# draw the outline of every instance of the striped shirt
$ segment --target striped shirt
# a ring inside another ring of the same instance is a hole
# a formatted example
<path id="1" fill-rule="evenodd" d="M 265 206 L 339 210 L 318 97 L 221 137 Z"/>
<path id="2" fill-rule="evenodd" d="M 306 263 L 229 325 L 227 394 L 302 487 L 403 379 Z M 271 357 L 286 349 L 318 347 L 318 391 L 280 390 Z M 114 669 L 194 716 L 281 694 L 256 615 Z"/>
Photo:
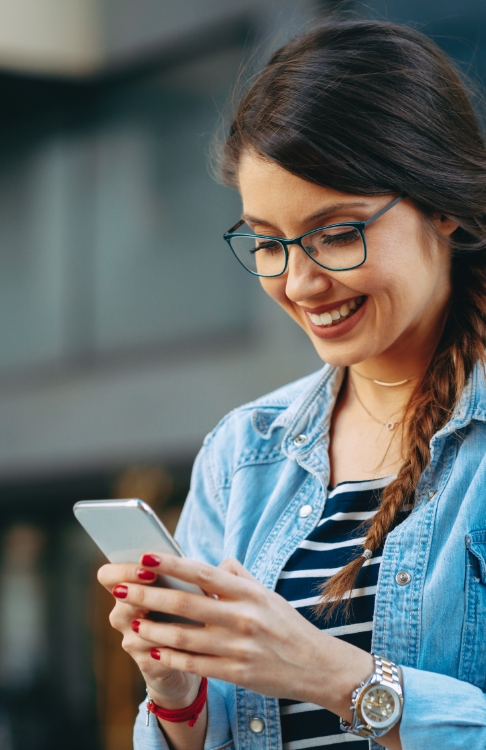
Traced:
<path id="1" fill-rule="evenodd" d="M 371 647 L 374 601 L 383 549 L 378 550 L 370 560 L 365 561 L 353 590 L 350 614 L 347 618 L 339 611 L 333 615 L 330 621 L 323 622 L 316 619 L 313 608 L 318 601 L 320 584 L 357 556 L 362 548 L 366 532 L 361 524 L 372 518 L 376 512 L 383 489 L 394 477 L 366 481 L 341 483 L 329 491 L 323 514 L 316 527 L 289 559 L 280 576 L 276 590 L 283 597 L 305 617 L 326 632 L 370 653 Z M 339 717 L 315 704 L 280 699 L 280 708 L 283 750 L 303 750 L 307 748 L 317 750 L 352 742 L 355 750 L 367 750 L 369 746 L 368 740 L 341 732 L 339 728 Z M 403 520 L 409 509 L 405 508 L 399 520 Z"/>

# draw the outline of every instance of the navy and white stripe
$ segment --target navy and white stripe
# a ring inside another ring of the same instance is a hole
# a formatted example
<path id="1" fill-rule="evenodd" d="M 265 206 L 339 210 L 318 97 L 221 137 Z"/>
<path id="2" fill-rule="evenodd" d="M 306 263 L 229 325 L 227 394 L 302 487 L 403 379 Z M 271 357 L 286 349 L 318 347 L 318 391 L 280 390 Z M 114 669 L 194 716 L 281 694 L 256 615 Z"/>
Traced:
<path id="1" fill-rule="evenodd" d="M 288 561 L 280 576 L 276 590 L 282 596 L 305 617 L 328 633 L 369 652 L 371 648 L 374 603 L 382 551 L 378 550 L 371 559 L 364 563 L 352 592 L 350 614 L 346 619 L 340 610 L 327 622 L 318 622 L 313 608 L 319 599 L 319 589 L 323 581 L 337 572 L 349 562 L 357 557 L 362 549 L 366 533 L 363 525 L 373 517 L 379 505 L 382 490 L 394 477 L 373 480 L 341 483 L 329 491 L 323 514 L 317 526 L 301 544 Z M 339 717 L 316 705 L 280 699 L 283 750 L 316 750 L 351 742 L 356 750 L 368 749 L 368 740 L 342 733 L 339 728 Z"/>

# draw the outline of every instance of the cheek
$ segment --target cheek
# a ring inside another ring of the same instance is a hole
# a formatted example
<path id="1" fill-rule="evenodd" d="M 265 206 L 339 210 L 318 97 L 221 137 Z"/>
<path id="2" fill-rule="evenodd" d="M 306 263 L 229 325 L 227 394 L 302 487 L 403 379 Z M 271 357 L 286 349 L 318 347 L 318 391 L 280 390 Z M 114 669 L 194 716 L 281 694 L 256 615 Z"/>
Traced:
<path id="1" fill-rule="evenodd" d="M 377 321 L 384 330 L 388 329 L 390 334 L 417 321 L 427 308 L 433 307 L 437 296 L 442 297 L 442 278 L 449 278 L 448 263 L 436 263 L 420 245 L 411 243 L 406 247 L 390 248 L 381 254 L 379 262 L 372 262 L 365 268 L 361 283 L 363 292 L 371 298 Z"/>
<path id="2" fill-rule="evenodd" d="M 372 247 L 365 265 L 357 270 L 356 277 L 350 280 L 362 293 L 378 299 L 385 298 L 397 302 L 401 299 L 405 299 L 414 291 L 414 287 L 418 282 L 419 286 L 423 275 L 417 265 L 423 266 L 424 260 L 417 264 L 417 250 L 416 246 L 406 247 L 399 237 L 391 237 L 387 243 L 380 246 Z"/>
<path id="3" fill-rule="evenodd" d="M 364 267 L 365 273 L 370 290 L 375 289 L 405 290 L 413 294 L 416 289 L 424 286 L 424 282 L 428 277 L 436 275 L 437 271 L 436 264 L 430 253 L 430 239 L 425 235 L 422 221 L 418 221 L 405 228 L 396 227 L 380 240 L 375 242 L 374 236 L 369 243 L 369 252 L 368 259 Z"/>

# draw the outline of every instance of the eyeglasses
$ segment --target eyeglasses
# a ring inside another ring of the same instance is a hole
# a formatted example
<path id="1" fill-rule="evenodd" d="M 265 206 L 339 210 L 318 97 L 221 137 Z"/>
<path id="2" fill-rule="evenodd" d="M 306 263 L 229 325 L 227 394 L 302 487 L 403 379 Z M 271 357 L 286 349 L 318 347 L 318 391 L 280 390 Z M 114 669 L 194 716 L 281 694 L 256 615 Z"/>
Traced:
<path id="1" fill-rule="evenodd" d="M 254 275 L 265 277 L 275 277 L 284 274 L 287 269 L 289 256 L 288 246 L 296 244 L 300 246 L 309 258 L 318 265 L 330 271 L 341 271 L 354 269 L 364 264 L 367 257 L 367 249 L 364 229 L 405 198 L 407 194 L 402 194 L 367 220 L 360 222 L 347 222 L 325 226 L 289 240 L 282 238 L 235 232 L 245 223 L 242 219 L 223 236 L 237 259 L 245 269 Z"/>

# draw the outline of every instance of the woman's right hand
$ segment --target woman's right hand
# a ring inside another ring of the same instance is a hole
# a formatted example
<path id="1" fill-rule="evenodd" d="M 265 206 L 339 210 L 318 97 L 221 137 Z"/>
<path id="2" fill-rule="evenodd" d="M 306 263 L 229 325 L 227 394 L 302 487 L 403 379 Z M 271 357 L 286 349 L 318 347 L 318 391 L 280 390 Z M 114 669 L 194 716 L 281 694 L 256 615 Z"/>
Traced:
<path id="1" fill-rule="evenodd" d="M 197 696 L 201 680 L 199 676 L 168 668 L 151 656 L 151 650 L 164 648 L 164 644 L 146 641 L 136 636 L 137 622 L 146 617 L 148 611 L 139 609 L 123 601 L 123 598 L 118 598 L 123 592 L 123 588 L 117 588 L 118 595 L 115 606 L 110 615 L 110 624 L 123 634 L 122 648 L 134 659 L 142 673 L 150 695 L 156 704 L 171 710 L 182 708 L 191 704 Z M 115 587 L 122 587 L 127 583 L 143 586 L 149 585 L 155 581 L 156 577 L 150 569 L 137 564 L 106 564 L 98 570 L 98 580 L 112 595 Z"/>

